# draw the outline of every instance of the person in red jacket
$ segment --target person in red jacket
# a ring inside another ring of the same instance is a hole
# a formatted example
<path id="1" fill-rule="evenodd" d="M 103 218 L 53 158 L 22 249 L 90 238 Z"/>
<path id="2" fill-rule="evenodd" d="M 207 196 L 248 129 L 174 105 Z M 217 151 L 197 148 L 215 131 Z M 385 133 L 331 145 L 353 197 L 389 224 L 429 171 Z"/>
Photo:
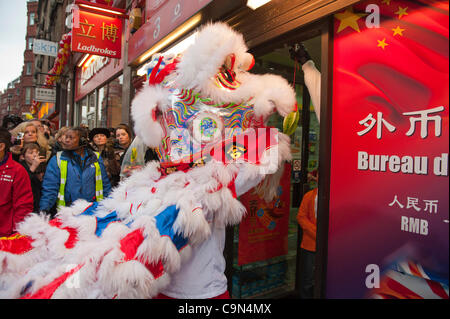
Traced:
<path id="1" fill-rule="evenodd" d="M 314 189 L 306 193 L 303 198 L 298 212 L 297 219 L 298 222 L 303 231 L 303 236 L 301 244 L 301 252 L 302 268 L 300 282 L 300 297 L 306 299 L 313 297 L 315 263 L 316 239 L 317 199 L 318 189 L 314 187 Z"/>
<path id="2" fill-rule="evenodd" d="M 17 162 L 13 160 L 9 149 L 11 145 L 11 135 L 6 128 L 0 128 L 0 216 L 0 237 L 7 237 L 13 234 L 18 223 L 20 223 L 27 215 L 33 211 L 33 197 L 30 180 L 27 172 L 23 166 Z"/>

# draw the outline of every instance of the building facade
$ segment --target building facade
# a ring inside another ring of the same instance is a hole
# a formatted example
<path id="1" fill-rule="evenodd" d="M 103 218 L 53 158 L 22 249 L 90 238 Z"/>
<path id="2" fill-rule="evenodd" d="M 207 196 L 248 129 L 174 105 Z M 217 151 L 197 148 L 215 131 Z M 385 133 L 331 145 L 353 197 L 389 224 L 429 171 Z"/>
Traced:
<path id="1" fill-rule="evenodd" d="M 15 114 L 24 118 L 30 112 L 30 108 L 34 97 L 35 85 L 35 56 L 33 53 L 33 41 L 37 35 L 37 18 L 38 0 L 27 0 L 27 23 L 25 39 L 26 43 L 24 53 L 23 52 L 24 61 L 22 71 L 20 77 L 8 84 L 8 88 L 1 96 L 1 106 L 0 115 L 3 116 L 7 114 Z"/>

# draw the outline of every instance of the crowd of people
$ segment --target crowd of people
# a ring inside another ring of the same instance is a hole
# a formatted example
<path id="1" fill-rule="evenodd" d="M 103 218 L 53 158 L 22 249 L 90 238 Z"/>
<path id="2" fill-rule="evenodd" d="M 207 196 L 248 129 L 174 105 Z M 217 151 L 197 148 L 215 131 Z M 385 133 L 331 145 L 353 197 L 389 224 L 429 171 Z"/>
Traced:
<path id="1" fill-rule="evenodd" d="M 70 206 L 76 199 L 84 199 L 91 202 L 99 201 L 108 196 L 111 191 L 127 174 L 123 174 L 124 169 L 128 172 L 130 168 L 123 168 L 124 157 L 134 138 L 132 131 L 127 124 L 121 124 L 114 128 L 97 127 L 90 130 L 87 126 L 71 127 L 62 127 L 55 131 L 48 120 L 36 120 L 22 121 L 13 117 L 4 118 L 0 132 L 0 187 L 2 191 L 0 195 L 0 237 L 9 236 L 15 232 L 15 226 L 29 213 L 43 213 L 48 214 L 50 218 L 54 218 L 59 206 Z M 146 161 L 158 159 L 153 150 L 148 149 L 151 155 L 146 154 Z"/>

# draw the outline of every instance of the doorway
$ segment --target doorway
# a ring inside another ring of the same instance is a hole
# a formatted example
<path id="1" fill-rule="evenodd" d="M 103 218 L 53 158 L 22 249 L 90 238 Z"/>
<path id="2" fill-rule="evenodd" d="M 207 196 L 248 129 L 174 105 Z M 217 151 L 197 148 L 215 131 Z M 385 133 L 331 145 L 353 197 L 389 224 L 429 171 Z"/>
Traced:
<path id="1" fill-rule="evenodd" d="M 303 235 L 303 231 L 296 219 L 303 196 L 309 191 L 318 187 L 319 141 L 320 129 L 319 122 L 313 108 L 307 87 L 304 82 L 304 75 L 302 69 L 291 57 L 289 50 L 295 43 L 302 43 L 316 66 L 320 71 L 322 54 L 320 30 L 311 30 L 303 33 L 292 32 L 250 51 L 255 56 L 255 65 L 250 72 L 258 74 L 264 74 L 268 73 L 280 75 L 295 87 L 298 109 L 300 116 L 298 124 L 291 136 L 291 147 L 293 159 L 289 166 L 289 175 L 285 175 L 290 181 L 283 181 L 290 193 L 289 207 L 284 211 L 288 216 L 287 228 L 283 232 L 287 244 L 287 248 L 273 253 L 278 256 L 247 263 L 243 263 L 239 260 L 240 246 L 246 244 L 240 237 L 240 225 L 236 226 L 229 231 L 227 239 L 228 243 L 225 253 L 226 257 L 232 254 L 232 258 L 227 258 L 228 268 L 229 290 L 233 298 L 299 298 L 302 279 L 307 271 L 305 260 L 305 252 L 300 248 Z M 283 118 L 275 112 L 269 119 L 267 125 L 283 131 Z M 314 273 L 310 272 L 309 277 L 314 278 Z M 311 299 L 313 293 L 311 286 Z"/>

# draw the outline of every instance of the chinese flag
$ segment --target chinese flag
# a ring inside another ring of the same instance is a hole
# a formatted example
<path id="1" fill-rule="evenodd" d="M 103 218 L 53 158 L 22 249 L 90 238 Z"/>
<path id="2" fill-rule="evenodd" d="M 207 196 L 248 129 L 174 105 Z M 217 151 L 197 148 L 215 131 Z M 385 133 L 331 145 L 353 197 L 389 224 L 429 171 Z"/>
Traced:
<path id="1" fill-rule="evenodd" d="M 382 266 L 409 248 L 403 257 L 415 258 L 418 264 L 447 279 L 449 267 L 448 199 L 449 189 L 448 176 L 437 175 L 433 170 L 437 159 L 444 165 L 449 146 L 449 1 L 372 0 L 360 2 L 334 14 L 333 53 L 332 120 L 329 227 L 328 234 L 328 260 L 327 297 L 352 298 L 362 297 L 367 289 L 364 284 L 366 278 L 365 267 L 370 264 Z M 358 152 L 382 156 L 417 159 L 426 159 L 426 174 L 392 172 L 389 167 L 363 170 L 358 167 Z M 401 229 L 402 216 L 426 222 L 427 234 L 419 234 Z M 378 124 L 362 136 L 357 133 L 367 129 L 369 123 L 364 121 L 371 115 Z M 427 121 L 416 121 L 421 112 L 432 109 L 440 110 L 428 115 Z M 437 212 L 425 211 L 427 200 L 438 204 Z M 377 115 L 396 129 L 388 130 Z M 397 198 L 402 205 L 388 206 Z M 377 138 L 377 125 L 381 125 L 381 136 Z M 420 136 L 423 131 L 427 133 L 426 137 Z M 414 202 L 417 210 L 409 205 Z M 379 11 L 379 25 L 376 16 Z"/>

